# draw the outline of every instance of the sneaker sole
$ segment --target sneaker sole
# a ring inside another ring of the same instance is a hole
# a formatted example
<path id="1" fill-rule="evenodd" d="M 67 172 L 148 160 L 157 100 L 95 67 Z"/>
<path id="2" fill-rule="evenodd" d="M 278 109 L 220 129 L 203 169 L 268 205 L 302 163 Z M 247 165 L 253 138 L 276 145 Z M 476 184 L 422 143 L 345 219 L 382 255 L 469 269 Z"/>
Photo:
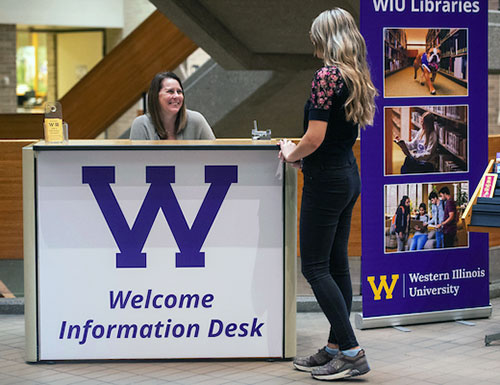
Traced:
<path id="1" fill-rule="evenodd" d="M 360 371 L 359 369 L 353 368 L 355 369 L 347 369 L 341 372 L 333 374 L 323 375 L 316 375 L 312 374 L 312 377 L 318 380 L 328 381 L 359 376 L 367 373 L 371 370 L 369 368 L 366 370 Z"/>
<path id="2" fill-rule="evenodd" d="M 309 367 L 300 365 L 293 363 L 295 364 L 293 364 L 296 369 L 300 371 L 306 372 L 310 372 L 315 368 L 319 368 L 320 366 Z"/>

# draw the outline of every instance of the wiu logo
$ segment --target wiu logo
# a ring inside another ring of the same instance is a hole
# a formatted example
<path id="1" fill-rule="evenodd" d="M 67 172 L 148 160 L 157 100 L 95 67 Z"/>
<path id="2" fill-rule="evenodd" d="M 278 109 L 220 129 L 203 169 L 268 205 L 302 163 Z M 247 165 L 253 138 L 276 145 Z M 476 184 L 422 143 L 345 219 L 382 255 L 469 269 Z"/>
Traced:
<path id="1" fill-rule="evenodd" d="M 161 209 L 171 230 L 180 252 L 176 254 L 176 267 L 205 267 L 205 254 L 200 251 L 228 191 L 232 183 L 237 183 L 238 166 L 205 166 L 205 183 L 211 183 L 191 228 L 188 225 L 170 183 L 175 183 L 175 166 L 146 166 L 146 181 L 150 186 L 142 205 L 132 227 L 128 225 L 118 202 L 109 184 L 115 183 L 115 166 L 83 166 L 82 171 L 82 183 L 89 185 L 118 247 L 121 252 L 116 254 L 116 268 L 146 268 L 146 254 L 142 250 L 159 210 Z"/>
<path id="2" fill-rule="evenodd" d="M 368 276 L 367 279 L 374 294 L 374 300 L 381 300 L 381 293 L 383 289 L 386 294 L 385 299 L 392 299 L 393 297 L 392 293 L 399 278 L 399 274 L 391 274 L 392 281 L 390 287 L 388 286 L 387 281 L 387 275 L 380 275 L 380 283 L 377 288 L 375 284 L 375 276 Z"/>

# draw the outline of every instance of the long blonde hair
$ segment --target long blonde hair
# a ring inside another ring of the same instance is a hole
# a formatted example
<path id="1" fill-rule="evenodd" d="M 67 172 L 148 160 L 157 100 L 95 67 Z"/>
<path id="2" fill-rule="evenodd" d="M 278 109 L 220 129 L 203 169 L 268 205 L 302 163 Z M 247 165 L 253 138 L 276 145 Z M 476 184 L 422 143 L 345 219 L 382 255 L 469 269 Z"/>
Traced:
<path id="1" fill-rule="evenodd" d="M 366 44 L 351 14 L 340 8 L 335 8 L 323 12 L 313 21 L 310 32 L 310 37 L 315 49 L 316 56 L 323 59 L 325 65 L 338 67 L 349 91 L 349 96 L 345 103 L 346 119 L 362 126 L 372 125 L 376 107 L 374 100 L 378 93 L 372 82 L 366 58 Z"/>

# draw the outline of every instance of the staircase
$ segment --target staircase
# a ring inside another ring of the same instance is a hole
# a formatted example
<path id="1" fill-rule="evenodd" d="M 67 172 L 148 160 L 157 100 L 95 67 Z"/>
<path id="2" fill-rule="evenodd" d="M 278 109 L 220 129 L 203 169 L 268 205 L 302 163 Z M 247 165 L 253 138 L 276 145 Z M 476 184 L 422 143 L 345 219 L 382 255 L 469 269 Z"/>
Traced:
<path id="1" fill-rule="evenodd" d="M 489 233 L 489 248 L 500 245 L 500 182 L 497 181 L 493 198 L 484 198 L 480 197 L 483 181 L 485 174 L 496 172 L 494 169 L 494 157 L 500 146 L 500 135 L 489 135 L 489 155 L 490 161 L 465 210 L 461 218 L 465 223 L 468 232 L 478 232 Z"/>
<path id="2" fill-rule="evenodd" d="M 478 198 L 476 204 L 472 206 L 472 213 L 470 225 L 474 226 L 495 227 L 500 227 L 500 180 L 497 180 L 494 194 L 493 198 Z"/>

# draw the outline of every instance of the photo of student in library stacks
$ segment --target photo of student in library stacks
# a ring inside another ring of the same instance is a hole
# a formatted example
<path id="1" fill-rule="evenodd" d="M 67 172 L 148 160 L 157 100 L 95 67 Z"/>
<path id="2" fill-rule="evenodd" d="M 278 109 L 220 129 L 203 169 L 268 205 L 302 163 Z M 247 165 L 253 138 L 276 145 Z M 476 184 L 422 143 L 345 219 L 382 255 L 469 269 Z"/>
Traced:
<path id="1" fill-rule="evenodd" d="M 418 106 L 388 107 L 384 108 L 385 120 L 385 175 L 414 174 L 461 172 L 468 172 L 468 109 L 466 105 L 456 106 Z"/>
<path id="2" fill-rule="evenodd" d="M 385 253 L 435 250 L 445 247 L 468 247 L 468 234 L 461 218 L 469 199 L 469 186 L 467 181 L 451 182 L 385 185 L 385 235 Z M 409 207 L 403 209 L 409 212 L 408 217 L 402 217 L 403 210 L 401 207 L 403 201 L 408 203 Z M 446 220 L 450 215 L 446 216 L 446 206 L 448 200 L 450 202 L 448 212 L 454 212 L 451 219 Z M 405 222 L 403 238 L 397 232 L 402 226 L 399 222 Z M 443 242 L 443 233 L 447 238 L 447 242 Z"/>
<path id="3" fill-rule="evenodd" d="M 468 74 L 467 29 L 431 29 L 421 28 L 391 29 L 385 28 L 384 33 L 384 72 L 385 76 L 384 97 L 459 96 L 467 96 Z"/>

